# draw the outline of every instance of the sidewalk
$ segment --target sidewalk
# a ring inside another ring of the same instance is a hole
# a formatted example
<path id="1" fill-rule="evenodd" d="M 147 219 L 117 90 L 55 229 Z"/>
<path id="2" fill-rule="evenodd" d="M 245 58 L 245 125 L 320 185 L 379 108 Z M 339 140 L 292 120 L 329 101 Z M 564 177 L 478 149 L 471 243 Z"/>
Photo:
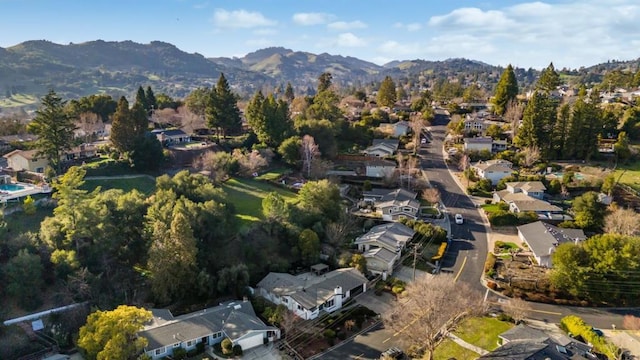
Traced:
<path id="1" fill-rule="evenodd" d="M 451 333 L 450 332 L 447 336 L 453 341 L 459 345 L 465 348 L 481 355 L 485 355 L 490 353 L 488 351 L 467 342 L 462 339 Z"/>

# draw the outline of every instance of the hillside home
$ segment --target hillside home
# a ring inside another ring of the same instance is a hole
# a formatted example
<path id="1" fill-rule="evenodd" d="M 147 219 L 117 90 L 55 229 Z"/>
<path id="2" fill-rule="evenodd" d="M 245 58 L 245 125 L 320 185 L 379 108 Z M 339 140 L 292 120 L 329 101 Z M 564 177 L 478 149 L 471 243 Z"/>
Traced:
<path id="1" fill-rule="evenodd" d="M 514 213 L 529 212 L 534 212 L 538 214 L 539 219 L 562 220 L 566 220 L 569 218 L 563 215 L 563 210 L 559 207 L 540 199 L 544 198 L 544 192 L 546 188 L 542 182 L 538 181 L 532 181 L 530 182 L 510 182 L 506 183 L 506 189 L 501 191 L 494 192 L 493 197 L 494 202 L 498 202 L 503 201 L 509 204 L 509 210 Z"/>
<path id="2" fill-rule="evenodd" d="M 479 178 L 486 179 L 491 181 L 492 185 L 496 185 L 501 180 L 506 177 L 510 176 L 514 171 L 512 168 L 513 164 L 506 160 L 488 160 L 486 161 L 481 161 L 471 166 Z"/>
<path id="3" fill-rule="evenodd" d="M 171 356 L 175 350 L 181 348 L 187 351 L 195 349 L 201 343 L 208 347 L 220 342 L 225 338 L 229 338 L 234 346 L 239 345 L 243 351 L 262 345 L 266 342 L 272 342 L 280 338 L 280 330 L 275 327 L 265 325 L 256 315 L 250 301 L 245 300 L 222 304 L 218 306 L 175 317 L 166 309 L 152 309 L 153 319 L 136 335 L 148 339 L 148 344 L 143 351 L 154 360 Z"/>
<path id="4" fill-rule="evenodd" d="M 97 156 L 97 148 L 94 144 L 86 143 L 87 144 L 82 144 L 78 146 L 74 147 L 64 154 L 64 161 L 70 161 L 86 159 L 92 158 Z"/>
<path id="5" fill-rule="evenodd" d="M 48 160 L 45 158 L 36 156 L 37 150 L 15 150 L 2 156 L 7 159 L 7 166 L 12 169 L 16 171 L 21 171 L 23 170 L 31 172 L 40 173 L 44 173 L 44 171 L 49 164 Z"/>
<path id="6" fill-rule="evenodd" d="M 416 193 L 403 189 L 387 190 L 389 189 L 373 189 L 363 194 L 364 200 L 367 202 L 372 203 L 375 208 L 376 213 L 380 215 L 384 221 L 396 221 L 403 217 L 409 218 L 415 220 L 418 216 L 420 208 L 420 202 L 416 199 L 417 195 Z"/>
<path id="7" fill-rule="evenodd" d="M 463 148 L 464 152 L 477 151 L 487 151 L 491 152 L 493 145 L 493 139 L 490 137 L 475 137 L 471 138 L 463 138 Z"/>
<path id="8" fill-rule="evenodd" d="M 371 146 L 370 146 L 363 151 L 363 153 L 370 156 L 385 157 L 393 156 L 397 150 L 399 146 L 399 140 L 395 139 L 374 139 Z"/>
<path id="9" fill-rule="evenodd" d="M 305 320 L 315 319 L 323 312 L 330 313 L 341 308 L 345 301 L 367 290 L 367 280 L 356 268 L 343 268 L 319 275 L 310 272 L 296 276 L 286 273 L 271 272 L 257 284 L 257 294 L 278 305 L 284 305 L 299 317 Z"/>
<path id="10" fill-rule="evenodd" d="M 513 194 L 518 193 L 522 193 L 528 196 L 539 199 L 543 199 L 546 188 L 541 181 L 530 181 L 526 182 L 507 182 L 505 185 L 508 192 Z"/>
<path id="11" fill-rule="evenodd" d="M 162 144 L 165 146 L 170 146 L 185 143 L 191 142 L 191 137 L 183 131 L 179 129 L 157 129 L 152 131 L 152 134 L 154 134 L 160 142 Z"/>
<path id="12" fill-rule="evenodd" d="M 406 244 L 414 237 L 415 231 L 403 224 L 399 223 L 389 223 L 373 227 L 370 231 L 356 239 L 354 243 L 363 254 L 367 262 L 367 269 L 374 274 L 391 275 L 396 264 L 401 255 L 402 250 L 406 248 Z"/>
<path id="13" fill-rule="evenodd" d="M 533 255 L 540 266 L 552 267 L 552 262 L 551 258 L 556 247 L 563 243 L 571 242 L 576 243 L 586 240 L 586 237 L 582 229 L 577 229 L 560 228 L 550 224 L 540 221 L 517 227 L 520 240 L 527 244 Z"/>
<path id="14" fill-rule="evenodd" d="M 365 162 L 365 174 L 367 177 L 380 178 L 386 178 L 392 176 L 396 170 L 396 162 L 388 160 L 373 158 Z"/>

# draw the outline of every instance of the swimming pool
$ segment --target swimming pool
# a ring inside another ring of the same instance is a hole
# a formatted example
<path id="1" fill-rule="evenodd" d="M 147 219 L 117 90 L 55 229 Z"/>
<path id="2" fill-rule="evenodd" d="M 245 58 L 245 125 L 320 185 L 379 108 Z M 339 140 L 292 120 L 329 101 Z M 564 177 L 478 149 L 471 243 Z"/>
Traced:
<path id="1" fill-rule="evenodd" d="M 574 179 L 577 180 L 583 180 L 584 178 L 584 176 L 580 173 L 574 173 L 573 176 Z M 552 174 L 554 175 L 558 178 L 562 178 L 564 173 L 562 172 L 556 172 Z"/>
<path id="2" fill-rule="evenodd" d="M 24 190 L 25 188 L 24 186 L 17 184 L 0 184 L 0 191 L 16 192 L 17 191 Z"/>

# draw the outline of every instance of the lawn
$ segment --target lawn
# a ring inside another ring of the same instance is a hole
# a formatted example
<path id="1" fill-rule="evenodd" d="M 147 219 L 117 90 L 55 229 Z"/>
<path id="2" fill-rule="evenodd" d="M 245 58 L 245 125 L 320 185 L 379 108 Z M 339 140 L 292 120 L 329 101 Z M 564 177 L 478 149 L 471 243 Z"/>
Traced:
<path id="1" fill-rule="evenodd" d="M 289 203 L 293 203 L 296 199 L 296 194 L 292 192 L 265 182 L 251 179 L 235 178 L 231 178 L 225 182 L 222 186 L 227 196 L 227 200 L 234 205 L 236 212 L 236 216 L 240 219 L 243 226 L 248 226 L 253 222 L 263 220 L 262 209 L 262 200 L 271 192 L 277 192 Z"/>
<path id="2" fill-rule="evenodd" d="M 481 206 L 487 213 L 492 213 L 496 212 L 500 210 L 499 204 L 485 204 Z"/>
<path id="3" fill-rule="evenodd" d="M 477 359 L 480 355 L 457 344 L 450 339 L 446 339 L 441 342 L 434 352 L 433 360 L 447 360 L 451 359 L 462 360 L 472 360 Z"/>
<path id="4" fill-rule="evenodd" d="M 155 191 L 155 180 L 147 176 L 142 176 L 138 177 L 121 179 L 95 180 L 85 180 L 85 183 L 82 188 L 91 191 L 100 186 L 102 190 L 117 189 L 122 189 L 125 193 L 135 189 L 146 195 L 149 195 Z"/>
<path id="5" fill-rule="evenodd" d="M 640 162 L 635 162 L 628 165 L 622 165 L 621 168 L 623 169 L 619 169 L 614 172 L 615 179 L 618 180 L 619 178 L 619 183 L 627 185 L 631 187 L 637 191 L 640 191 Z"/>
<path id="6" fill-rule="evenodd" d="M 255 178 L 257 180 L 270 181 L 274 181 L 278 180 L 281 176 L 291 173 L 291 170 L 286 168 L 277 168 L 269 171 L 263 174 L 262 174 Z"/>
<path id="7" fill-rule="evenodd" d="M 457 328 L 455 332 L 456 335 L 467 342 L 489 351 L 495 350 L 498 346 L 498 335 L 515 326 L 511 323 L 501 321 L 495 318 L 487 317 L 473 317 L 462 322 Z"/>
<path id="8" fill-rule="evenodd" d="M 5 216 L 4 219 L 7 224 L 7 232 L 11 235 L 16 236 L 19 234 L 30 231 L 38 233 L 40 228 L 40 224 L 45 217 L 52 216 L 53 210 L 52 208 L 37 207 L 36 213 L 33 215 L 28 215 L 23 212 L 18 212 Z"/>

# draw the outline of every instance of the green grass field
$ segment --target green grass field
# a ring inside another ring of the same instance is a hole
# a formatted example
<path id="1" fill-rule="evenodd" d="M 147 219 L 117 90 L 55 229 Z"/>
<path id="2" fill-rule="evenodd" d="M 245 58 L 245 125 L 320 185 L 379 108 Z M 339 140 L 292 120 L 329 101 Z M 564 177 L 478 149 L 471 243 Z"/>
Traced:
<path id="1" fill-rule="evenodd" d="M 227 196 L 227 200 L 234 205 L 236 212 L 236 216 L 240 219 L 243 226 L 248 226 L 252 223 L 263 219 L 262 210 L 262 200 L 271 192 L 277 192 L 289 203 L 293 203 L 296 199 L 296 194 L 283 188 L 277 187 L 268 183 L 251 179 L 231 178 L 222 185 Z"/>
<path id="2" fill-rule="evenodd" d="M 291 170 L 286 168 L 277 168 L 269 171 L 255 178 L 256 180 L 269 181 L 273 181 L 277 180 L 283 175 L 285 175 L 291 173 Z"/>
<path id="3" fill-rule="evenodd" d="M 511 323 L 501 321 L 495 318 L 487 317 L 473 317 L 462 322 L 457 328 L 455 332 L 456 335 L 467 342 L 489 351 L 495 350 L 498 346 L 498 335 L 515 326 Z"/>
<path id="4" fill-rule="evenodd" d="M 155 191 L 155 180 L 150 178 L 147 176 L 143 176 L 139 177 L 122 179 L 94 180 L 85 180 L 85 184 L 82 188 L 86 190 L 91 191 L 100 186 L 103 191 L 111 189 L 122 189 L 125 193 L 135 189 L 144 194 L 149 195 Z"/>
<path id="5" fill-rule="evenodd" d="M 434 352 L 433 360 L 447 360 L 451 359 L 462 360 L 472 360 L 477 359 L 480 355 L 457 344 L 453 341 L 449 339 L 443 340 Z"/>
<path id="6" fill-rule="evenodd" d="M 33 104 L 38 100 L 33 95 L 23 94 L 15 94 L 8 98 L 4 98 L 0 99 L 0 107 L 14 107 L 23 106 Z"/>
<path id="7" fill-rule="evenodd" d="M 18 212 L 5 216 L 4 219 L 7 224 L 7 231 L 10 236 L 16 236 L 22 233 L 29 231 L 37 233 L 39 232 L 41 223 L 44 218 L 48 216 L 52 216 L 53 212 L 53 208 L 47 208 L 37 207 L 36 213 L 33 215 L 28 215 L 23 212 Z"/>
<path id="8" fill-rule="evenodd" d="M 487 213 L 491 213 L 496 212 L 500 209 L 498 204 L 485 204 L 481 206 Z"/>
<path id="9" fill-rule="evenodd" d="M 637 191 L 640 191 L 640 162 L 636 162 L 631 164 L 625 165 L 621 165 L 614 173 L 616 180 L 620 179 L 619 182 L 620 184 L 624 184 L 629 186 Z"/>

